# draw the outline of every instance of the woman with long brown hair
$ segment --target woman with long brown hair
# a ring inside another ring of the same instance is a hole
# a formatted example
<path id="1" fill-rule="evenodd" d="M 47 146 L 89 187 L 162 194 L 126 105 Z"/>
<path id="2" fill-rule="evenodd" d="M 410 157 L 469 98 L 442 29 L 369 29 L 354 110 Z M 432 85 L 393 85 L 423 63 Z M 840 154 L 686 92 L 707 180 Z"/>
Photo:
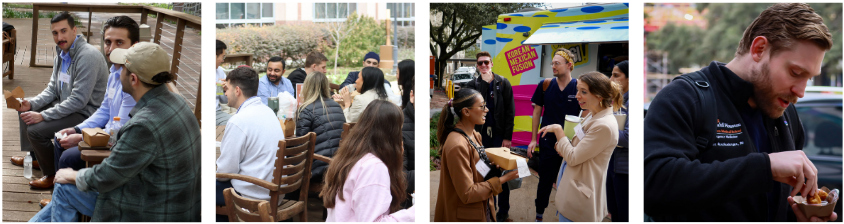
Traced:
<path id="1" fill-rule="evenodd" d="M 618 141 L 618 123 L 612 112 L 621 109 L 623 103 L 622 90 L 619 84 L 611 81 L 607 76 L 599 72 L 590 72 L 579 76 L 577 84 L 577 92 L 576 97 L 581 107 L 589 111 L 589 115 L 575 127 L 575 136 L 571 136 L 571 140 L 567 138 L 562 126 L 558 124 L 553 124 L 542 128 L 539 132 L 543 136 L 547 133 L 552 133 L 559 138 L 554 150 L 563 158 L 563 163 L 558 173 L 557 186 L 557 191 L 555 199 L 559 220 L 563 222 L 600 222 L 607 214 L 605 182 L 610 159 Z"/>
<path id="2" fill-rule="evenodd" d="M 484 124 L 487 110 L 483 97 L 475 90 L 466 88 L 455 93 L 454 99 L 444 106 L 438 122 L 437 135 L 439 142 L 443 143 L 440 152 L 442 156 L 440 180 L 434 218 L 434 222 L 446 222 L 465 221 L 474 222 L 495 221 L 495 212 L 492 198 L 502 191 L 502 183 L 517 178 L 518 172 L 511 172 L 499 177 L 501 172 L 498 168 L 488 165 L 485 152 L 482 146 L 480 133 L 475 131 L 474 126 Z"/>
<path id="3" fill-rule="evenodd" d="M 406 182 L 402 167 L 403 155 L 401 129 L 403 114 L 397 105 L 385 100 L 374 100 L 366 107 L 356 125 L 351 129 L 349 134 L 341 141 L 340 146 L 324 177 L 324 187 L 320 195 L 328 212 L 327 222 L 380 222 L 391 221 L 410 222 L 414 221 L 414 208 L 400 209 L 400 204 L 408 197 L 405 192 Z"/>

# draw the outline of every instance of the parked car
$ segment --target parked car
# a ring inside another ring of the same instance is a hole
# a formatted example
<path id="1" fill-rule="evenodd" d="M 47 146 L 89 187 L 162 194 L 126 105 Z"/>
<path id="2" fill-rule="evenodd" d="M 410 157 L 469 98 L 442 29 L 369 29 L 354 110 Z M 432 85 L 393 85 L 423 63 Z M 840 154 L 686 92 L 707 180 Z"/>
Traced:
<path id="1" fill-rule="evenodd" d="M 842 94 L 834 94 L 811 93 L 807 92 L 795 105 L 802 123 L 805 135 L 805 140 L 803 151 L 816 167 L 818 171 L 818 187 L 826 186 L 830 189 L 842 190 Z M 838 214 L 842 214 L 842 210 L 841 206 L 836 206 L 835 211 Z M 842 199 L 840 196 L 837 205 L 842 205 Z"/>
<path id="2" fill-rule="evenodd" d="M 465 86 L 468 82 L 472 81 L 474 77 L 475 69 L 470 67 L 459 67 L 451 77 L 452 83 L 454 84 L 455 92 L 459 90 L 461 87 Z"/>

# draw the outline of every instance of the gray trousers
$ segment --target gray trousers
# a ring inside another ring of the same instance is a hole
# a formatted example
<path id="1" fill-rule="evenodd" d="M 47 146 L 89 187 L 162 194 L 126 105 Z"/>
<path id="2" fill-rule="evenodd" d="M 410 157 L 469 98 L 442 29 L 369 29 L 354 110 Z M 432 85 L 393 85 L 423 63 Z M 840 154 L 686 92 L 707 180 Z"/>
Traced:
<path id="1" fill-rule="evenodd" d="M 22 151 L 33 151 L 41 169 L 42 173 L 46 176 L 50 176 L 55 175 L 56 171 L 55 162 L 54 147 L 52 141 L 56 132 L 66 128 L 72 127 L 84 121 L 88 117 L 78 113 L 73 113 L 63 118 L 49 121 L 44 121 L 30 125 L 26 125 L 19 116 L 21 139 L 21 147 Z M 40 112 L 53 106 L 46 106 L 42 109 L 36 111 Z M 29 147 L 24 148 L 25 141 Z M 24 112 L 18 112 L 19 115 Z"/>
<path id="2" fill-rule="evenodd" d="M 216 126 L 226 125 L 228 121 L 232 115 L 231 115 L 220 110 L 216 110 Z"/>

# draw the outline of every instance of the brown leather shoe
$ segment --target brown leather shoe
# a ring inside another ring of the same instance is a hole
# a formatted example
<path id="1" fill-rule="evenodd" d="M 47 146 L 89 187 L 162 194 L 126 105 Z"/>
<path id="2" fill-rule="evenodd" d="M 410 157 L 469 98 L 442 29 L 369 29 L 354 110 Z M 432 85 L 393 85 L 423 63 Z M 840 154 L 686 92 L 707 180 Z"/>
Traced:
<path id="1" fill-rule="evenodd" d="M 47 206 L 51 201 L 51 199 L 41 199 L 39 203 L 40 207 L 43 208 Z"/>
<path id="2" fill-rule="evenodd" d="M 12 158 L 11 156 L 10 162 L 14 165 L 19 166 L 23 166 L 24 161 L 24 157 L 22 156 L 13 156 Z M 40 169 L 40 165 L 39 167 L 38 161 L 33 161 L 33 169 L 41 170 Z"/>
<path id="3" fill-rule="evenodd" d="M 54 184 L 54 177 L 56 176 L 43 176 L 42 178 L 30 181 L 29 184 L 31 187 L 31 189 L 49 189 L 53 188 Z"/>

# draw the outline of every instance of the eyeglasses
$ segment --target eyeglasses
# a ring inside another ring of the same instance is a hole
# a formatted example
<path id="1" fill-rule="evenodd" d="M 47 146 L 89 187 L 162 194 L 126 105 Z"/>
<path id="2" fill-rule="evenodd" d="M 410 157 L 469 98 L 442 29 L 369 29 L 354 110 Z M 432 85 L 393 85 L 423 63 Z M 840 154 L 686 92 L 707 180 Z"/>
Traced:
<path id="1" fill-rule="evenodd" d="M 479 108 L 483 110 L 487 108 L 487 104 L 485 103 L 481 106 L 476 106 L 472 108 Z"/>
<path id="2" fill-rule="evenodd" d="M 483 60 L 485 61 L 479 61 L 477 62 L 479 66 L 480 65 L 489 65 L 491 62 L 487 60 Z"/>
<path id="3" fill-rule="evenodd" d="M 564 65 L 564 63 L 560 62 L 552 62 L 551 65 L 554 66 L 560 65 Z"/>

